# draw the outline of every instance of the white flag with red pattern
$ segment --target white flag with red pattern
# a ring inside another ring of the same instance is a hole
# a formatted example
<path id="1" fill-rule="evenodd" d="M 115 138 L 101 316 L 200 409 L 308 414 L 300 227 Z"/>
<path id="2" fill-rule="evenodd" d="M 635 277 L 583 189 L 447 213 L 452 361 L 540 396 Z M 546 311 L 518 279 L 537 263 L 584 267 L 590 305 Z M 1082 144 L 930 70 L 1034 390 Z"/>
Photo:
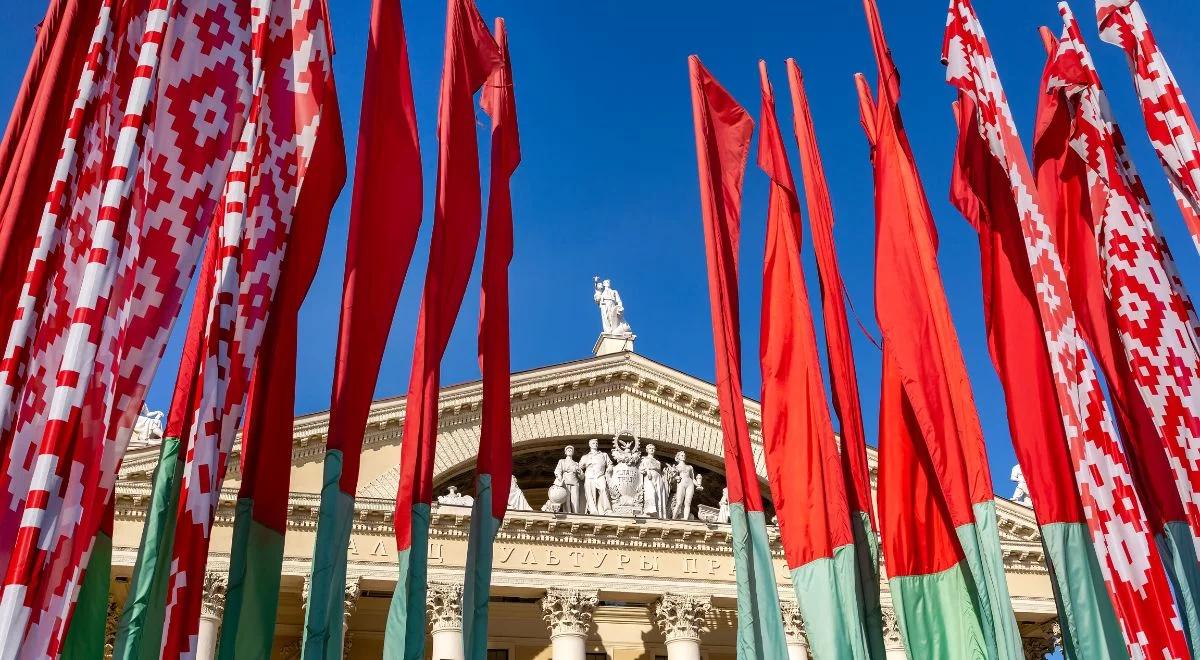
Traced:
<path id="1" fill-rule="evenodd" d="M 1019 136 L 986 38 L 970 0 L 951 0 L 943 50 L 949 84 L 958 90 L 960 125 L 959 145 L 960 161 L 985 164 L 979 172 L 961 173 L 988 204 L 988 221 L 1020 228 L 1037 292 L 1037 303 L 1051 364 L 1076 480 L 1095 547 L 1132 658 L 1182 659 L 1190 656 L 1179 619 L 1173 606 L 1169 584 L 1126 458 L 1118 442 L 1093 363 L 1079 333 L 1063 265 L 1053 231 L 1040 207 L 1036 185 Z"/>
<path id="2" fill-rule="evenodd" d="M 297 200 L 309 166 L 331 84 L 332 56 L 322 3 L 318 0 L 252 0 L 253 66 L 259 81 L 218 214 L 219 257 L 209 309 L 207 336 L 197 386 L 201 389 L 193 423 L 186 435 L 186 460 L 182 475 L 167 594 L 162 657 L 195 657 L 204 576 L 213 519 L 233 442 L 242 419 L 251 375 L 274 294 Z"/>
<path id="3" fill-rule="evenodd" d="M 106 0 L 99 15 L 33 255 L 0 368 L 0 424 L 5 452 L 1 494 L 0 551 L 7 566 L 0 602 L 0 658 L 55 656 L 59 652 L 66 626 L 132 424 L 165 346 L 231 162 L 233 137 L 241 134 L 250 99 L 249 7 L 233 0 Z"/>
<path id="4" fill-rule="evenodd" d="M 1119 47 L 1126 53 L 1149 137 L 1163 167 L 1197 249 L 1200 250 L 1200 129 L 1166 60 L 1157 43 L 1138 0 L 1096 0 L 1097 18 L 1101 39 Z"/>

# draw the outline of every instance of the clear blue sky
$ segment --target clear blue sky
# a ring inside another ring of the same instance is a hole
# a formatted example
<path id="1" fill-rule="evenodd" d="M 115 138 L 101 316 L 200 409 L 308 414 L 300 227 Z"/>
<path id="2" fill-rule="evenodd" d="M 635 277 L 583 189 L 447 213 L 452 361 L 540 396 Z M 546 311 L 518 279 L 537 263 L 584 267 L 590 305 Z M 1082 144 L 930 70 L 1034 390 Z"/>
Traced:
<path id="1" fill-rule="evenodd" d="M 635 2 L 628 0 L 582 3 L 547 0 L 477 0 L 486 19 L 501 15 L 508 19 L 524 157 L 513 187 L 517 243 L 512 273 L 513 369 L 522 370 L 588 356 L 600 327 L 590 295 L 592 275 L 611 278 L 624 299 L 640 353 L 709 380 L 714 370 L 685 57 L 694 52 L 757 118 L 759 102 L 756 61 L 767 59 L 780 100 L 781 124 L 791 127 L 783 59 L 794 56 L 804 70 L 833 194 L 842 267 L 852 299 L 874 334 L 872 181 L 866 148 L 858 122 L 852 73 L 874 69 L 859 1 L 813 2 L 803 0 Z M 998 491 L 1009 493 L 1008 471 L 1014 461 L 1001 395 L 988 355 L 983 330 L 976 235 L 946 201 L 954 135 L 949 106 L 952 96 L 938 61 L 947 4 L 944 0 L 880 0 L 881 10 L 903 78 L 903 111 L 941 234 L 941 265 L 986 435 Z M 404 4 L 426 172 L 426 224 L 397 314 L 377 391 L 379 397 L 405 392 L 428 241 L 436 150 L 434 133 L 443 41 L 444 2 L 407 0 Z M 1038 81 L 1045 56 L 1035 28 L 1044 23 L 1058 31 L 1060 23 L 1053 0 L 976 0 L 1024 138 L 1030 138 Z M 298 413 L 327 408 L 342 278 L 349 196 L 347 187 L 334 213 L 322 266 L 302 316 Z M 1188 284 L 1196 286 L 1200 265 L 1145 136 L 1122 54 L 1096 37 L 1090 0 L 1072 0 L 1090 46 Z M 745 387 L 750 396 L 759 393 L 757 357 L 766 184 L 752 157 L 745 190 L 742 292 Z M 337 75 L 350 154 L 356 138 L 369 0 L 331 0 Z M 1183 0 L 1143 0 L 1143 5 L 1185 91 L 1200 104 L 1200 63 L 1194 55 L 1200 4 Z M 22 75 L 45 2 L 1 0 L 0 28 L 9 56 L 0 61 L 0 106 L 6 114 Z M 442 371 L 445 384 L 478 378 L 475 344 L 478 303 L 477 276 L 467 298 Z M 880 353 L 863 338 L 855 339 L 867 434 L 873 439 L 877 424 Z M 149 396 L 152 408 L 169 405 L 180 341 L 175 338 Z M 810 288 L 816 300 L 816 270 L 805 246 Z M 785 136 L 797 162 L 789 127 Z"/>

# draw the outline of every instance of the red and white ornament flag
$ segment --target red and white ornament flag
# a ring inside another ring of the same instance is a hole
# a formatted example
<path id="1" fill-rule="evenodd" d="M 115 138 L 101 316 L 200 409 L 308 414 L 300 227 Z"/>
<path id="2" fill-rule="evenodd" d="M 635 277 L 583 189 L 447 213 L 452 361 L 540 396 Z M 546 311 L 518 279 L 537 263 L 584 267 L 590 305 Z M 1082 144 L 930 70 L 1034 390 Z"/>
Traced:
<path id="1" fill-rule="evenodd" d="M 1200 249 L 1200 131 L 1180 87 L 1156 41 L 1138 0 L 1096 0 L 1097 18 L 1101 39 L 1119 47 L 1126 53 L 1149 137 L 1163 167 L 1197 249 Z"/>
<path id="2" fill-rule="evenodd" d="M 187 434 L 187 448 L 174 537 L 162 652 L 165 657 L 190 657 L 195 654 L 203 581 L 212 524 L 229 455 L 245 406 L 252 372 L 275 293 L 293 217 L 322 121 L 333 66 L 320 0 L 253 0 L 251 18 L 254 70 L 261 75 L 218 211 L 216 239 L 218 243 L 214 290 L 208 304 L 207 329 L 197 385 L 200 389 L 192 425 Z"/>
<path id="3" fill-rule="evenodd" d="M 1037 302 L 1055 381 L 1077 482 L 1094 543 L 1128 645 L 1133 657 L 1188 658 L 1188 649 L 1172 604 L 1170 590 L 1127 460 L 1113 432 L 1113 426 L 1093 364 L 1077 328 L 1065 274 L 1054 232 L 1040 207 L 1035 182 L 1017 132 L 984 32 L 969 0 L 951 0 L 943 50 L 949 84 L 957 88 L 960 120 L 959 151 L 961 161 L 993 164 L 976 172 L 975 189 L 995 192 L 1007 190 L 1011 203 L 1003 207 L 993 204 L 991 222 L 1013 223 L 1021 228 L 1028 263 L 1037 285 Z"/>
<path id="4" fill-rule="evenodd" d="M 78 115 L 67 133 L 0 373 L 5 388 L 0 420 L 13 435 L 5 465 L 2 537 L 8 565 L 0 602 L 0 657 L 54 655 L 59 651 L 73 604 L 134 419 L 159 360 L 198 255 L 200 243 L 230 166 L 232 139 L 241 133 L 250 92 L 248 7 L 230 0 L 146 0 L 118 3 L 110 1 L 101 9 L 73 110 Z"/>

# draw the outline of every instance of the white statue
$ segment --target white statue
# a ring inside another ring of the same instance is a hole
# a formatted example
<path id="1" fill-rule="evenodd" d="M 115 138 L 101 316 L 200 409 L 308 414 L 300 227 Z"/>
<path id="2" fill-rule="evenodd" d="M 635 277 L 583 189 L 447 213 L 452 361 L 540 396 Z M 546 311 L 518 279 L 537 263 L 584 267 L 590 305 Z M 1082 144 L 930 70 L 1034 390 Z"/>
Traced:
<path id="1" fill-rule="evenodd" d="M 510 488 L 507 500 L 507 509 L 518 511 L 531 511 L 532 507 L 524 495 L 517 481 L 515 476 L 511 476 L 511 481 Z"/>
<path id="2" fill-rule="evenodd" d="M 1015 484 L 1015 490 L 1011 499 L 1015 502 L 1031 508 L 1033 505 L 1028 488 L 1021 466 L 1018 464 L 1013 467 L 1010 478 Z"/>
<path id="3" fill-rule="evenodd" d="M 449 486 L 446 494 L 437 497 L 439 505 L 456 506 L 464 506 L 469 507 L 473 505 L 474 501 L 473 497 L 459 492 L 456 486 Z"/>
<path id="4" fill-rule="evenodd" d="M 669 499 L 669 485 L 663 473 L 663 465 L 655 456 L 656 450 L 654 444 L 647 444 L 645 448 L 645 455 L 639 463 L 639 470 L 641 474 L 644 499 L 643 511 L 646 516 L 652 518 L 666 519 L 670 518 Z"/>
<path id="5" fill-rule="evenodd" d="M 129 448 L 134 449 L 148 446 L 162 439 L 164 434 L 164 426 L 163 421 L 165 414 L 161 411 L 150 411 L 147 405 L 143 404 L 142 409 L 135 423 L 129 443 Z"/>
<path id="6" fill-rule="evenodd" d="M 669 470 L 669 477 L 675 484 L 675 489 L 672 499 L 671 519 L 688 520 L 692 519 L 692 501 L 697 490 L 702 490 L 701 478 L 692 466 L 686 463 L 686 453 L 680 450 L 676 455 L 676 462 Z"/>
<path id="7" fill-rule="evenodd" d="M 719 523 L 729 523 L 731 519 L 729 503 L 728 487 L 722 489 L 722 495 L 719 504 L 719 508 L 716 520 Z"/>
<path id="8" fill-rule="evenodd" d="M 564 450 L 564 458 L 560 459 L 555 468 L 555 477 L 554 485 L 564 488 L 567 492 L 568 496 L 560 510 L 564 513 L 584 513 L 585 509 L 581 479 L 583 475 L 581 464 L 574 459 L 575 450 L 573 446 L 567 446 Z"/>
<path id="9" fill-rule="evenodd" d="M 621 336 L 632 335 L 632 331 L 624 316 L 624 307 L 618 291 L 611 287 L 611 281 L 607 279 L 601 280 L 597 275 L 594 279 L 594 302 L 599 305 L 602 324 L 602 330 L 604 334 Z"/>
<path id="10" fill-rule="evenodd" d="M 599 450 L 599 441 L 594 438 L 588 441 L 589 451 L 578 461 L 584 472 L 584 490 L 586 513 L 592 515 L 606 515 L 611 513 L 611 503 L 609 498 L 608 475 L 613 467 L 613 461 L 609 455 Z"/>

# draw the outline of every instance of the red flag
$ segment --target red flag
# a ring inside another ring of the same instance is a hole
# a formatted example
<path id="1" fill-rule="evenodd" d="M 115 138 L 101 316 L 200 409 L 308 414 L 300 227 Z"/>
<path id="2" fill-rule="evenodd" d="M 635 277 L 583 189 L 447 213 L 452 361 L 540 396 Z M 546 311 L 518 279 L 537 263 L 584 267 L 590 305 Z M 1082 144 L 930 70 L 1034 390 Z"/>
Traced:
<path id="1" fill-rule="evenodd" d="M 821 558 L 831 558 L 836 548 L 853 544 L 849 509 L 824 388 L 806 284 L 800 260 L 801 222 L 797 193 L 775 113 L 775 100 L 764 62 L 759 61 L 762 101 L 757 164 L 770 179 L 760 347 L 762 374 L 762 409 L 763 439 L 770 484 L 789 568 L 796 568 Z"/>
<path id="2" fill-rule="evenodd" d="M 477 472 L 492 475 L 492 513 L 497 522 L 503 519 L 510 487 L 512 454 L 510 400 L 510 356 L 508 268 L 513 256 L 513 222 L 509 182 L 521 159 L 511 67 L 508 52 L 507 36 L 503 19 L 496 19 L 495 37 L 501 56 L 501 64 L 494 69 L 482 96 L 482 106 L 492 119 L 491 167 L 482 284 L 479 336 L 479 358 L 483 381 L 481 436 Z"/>
<path id="3" fill-rule="evenodd" d="M 741 194 L 753 126 L 750 115 L 715 81 L 694 54 L 689 59 L 692 100 L 716 362 L 716 384 L 722 429 L 735 566 L 738 580 L 738 648 L 750 658 L 783 658 L 785 646 L 773 565 L 771 566 L 761 493 L 757 481 L 742 393 L 738 293 L 738 262 Z"/>
<path id="4" fill-rule="evenodd" d="M 928 273 L 929 259 L 924 253 L 933 251 L 934 237 L 927 231 L 931 221 L 906 138 L 899 125 L 898 108 L 884 77 L 891 57 L 880 57 L 879 103 L 874 102 L 865 86 L 859 85 L 861 115 L 872 150 L 875 173 L 876 241 L 876 307 L 884 342 L 879 423 L 880 458 L 877 485 L 882 546 L 890 576 L 925 575 L 945 571 L 964 559 L 954 530 L 957 526 L 937 485 L 937 476 L 923 447 L 922 427 L 913 413 L 888 337 L 895 331 L 885 323 L 884 297 L 900 295 L 900 301 L 919 301 L 914 310 L 930 311 L 925 279 L 933 276 L 940 290 L 940 275 Z M 932 353 L 939 344 L 934 337 L 927 344 Z"/>
<path id="5" fill-rule="evenodd" d="M 480 178 L 473 95 L 480 89 L 500 60 L 499 51 L 472 0 L 449 0 L 444 64 L 438 119 L 439 153 L 437 193 L 433 234 L 411 371 L 401 451 L 401 475 L 397 497 L 395 531 L 399 549 L 409 548 L 411 537 L 411 506 L 432 503 L 432 472 L 438 418 L 437 409 L 440 364 L 463 299 L 477 249 L 481 228 Z"/>
<path id="6" fill-rule="evenodd" d="M 874 110 L 874 153 L 876 200 L 876 315 L 883 335 L 884 387 L 881 399 L 880 524 L 893 597 L 911 653 L 928 655 L 945 642 L 947 629 L 979 632 L 954 636 L 952 656 L 976 652 L 980 644 L 988 654 L 1006 658 L 1020 653 L 1021 644 L 1002 563 L 993 492 L 984 443 L 966 369 L 938 270 L 936 229 L 898 109 L 899 79 L 886 44 L 875 0 L 864 1 L 879 69 L 879 101 Z M 946 612 L 958 603 L 971 604 L 971 611 Z M 930 503 L 913 506 L 928 493 Z"/>
<path id="7" fill-rule="evenodd" d="M 803 180 L 814 249 L 820 277 L 825 337 L 831 388 L 835 409 L 840 421 L 841 459 L 847 497 L 852 510 L 867 514 L 871 527 L 875 528 L 875 516 L 871 501 L 870 480 L 857 377 L 844 298 L 845 290 L 838 264 L 833 234 L 834 216 L 828 188 L 800 70 L 794 60 L 788 59 L 788 75 L 794 111 L 794 127 L 801 156 Z"/>
<path id="8" fill-rule="evenodd" d="M 737 278 L 742 186 L 753 127 L 751 116 L 711 76 L 695 55 L 689 58 L 701 182 L 700 189 L 704 223 L 717 370 L 716 379 L 724 445 L 729 502 L 744 504 L 746 511 L 762 511 L 762 501 L 751 451 L 742 393 L 740 328 Z"/>
<path id="9" fill-rule="evenodd" d="M 936 259 L 937 233 L 906 135 L 902 128 L 898 106 L 898 79 L 872 1 L 867 0 L 869 20 L 880 66 L 879 97 L 875 112 L 877 204 L 876 310 L 885 348 L 904 385 L 905 395 L 935 468 L 955 527 L 973 521 L 972 504 L 992 501 L 994 497 L 981 431 L 962 354 L 950 315 Z"/>
<path id="10" fill-rule="evenodd" d="M 393 0 L 374 0 L 359 125 L 336 362 L 333 381 L 327 451 L 341 451 L 343 464 L 339 480 L 339 490 L 351 496 L 357 488 L 359 461 L 365 425 L 394 312 L 416 244 L 421 221 L 422 197 L 421 164 L 406 39 L 400 3 Z"/>
<path id="11" fill-rule="evenodd" d="M 321 648 L 316 653 L 340 653 L 344 606 L 344 574 L 350 529 L 341 518 L 353 508 L 365 427 L 391 324 L 418 236 L 422 210 L 422 179 L 416 115 L 401 4 L 395 0 L 373 0 L 363 87 L 339 327 L 324 468 L 324 481 L 311 580 L 310 603 L 305 612 L 304 648 Z"/>

